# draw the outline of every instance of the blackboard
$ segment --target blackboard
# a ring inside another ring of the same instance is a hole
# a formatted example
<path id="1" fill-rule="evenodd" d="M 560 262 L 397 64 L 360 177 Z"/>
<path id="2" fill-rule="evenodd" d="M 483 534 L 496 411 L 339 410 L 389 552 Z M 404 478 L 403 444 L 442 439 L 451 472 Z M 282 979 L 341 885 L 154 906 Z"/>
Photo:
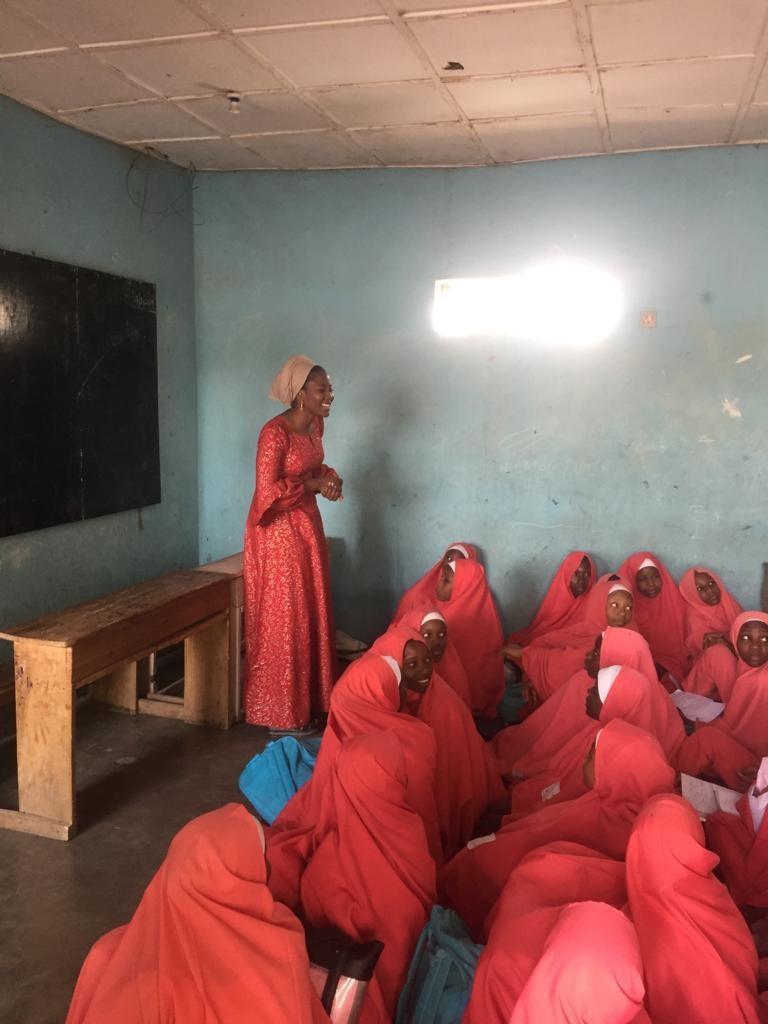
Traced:
<path id="1" fill-rule="evenodd" d="M 156 315 L 156 292 L 152 284 L 0 249 L 0 537 L 159 503 L 160 497 Z"/>

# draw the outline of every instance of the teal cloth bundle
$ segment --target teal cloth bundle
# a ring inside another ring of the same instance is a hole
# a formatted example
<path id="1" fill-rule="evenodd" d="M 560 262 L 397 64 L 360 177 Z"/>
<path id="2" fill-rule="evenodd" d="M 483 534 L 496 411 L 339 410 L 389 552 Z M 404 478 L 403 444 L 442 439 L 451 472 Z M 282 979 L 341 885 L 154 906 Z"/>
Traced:
<path id="1" fill-rule="evenodd" d="M 249 761 L 239 777 L 238 784 L 241 791 L 265 822 L 271 825 L 290 799 L 311 778 L 321 742 L 320 738 L 304 739 L 300 741 L 293 737 L 286 736 L 269 742 L 264 750 Z"/>

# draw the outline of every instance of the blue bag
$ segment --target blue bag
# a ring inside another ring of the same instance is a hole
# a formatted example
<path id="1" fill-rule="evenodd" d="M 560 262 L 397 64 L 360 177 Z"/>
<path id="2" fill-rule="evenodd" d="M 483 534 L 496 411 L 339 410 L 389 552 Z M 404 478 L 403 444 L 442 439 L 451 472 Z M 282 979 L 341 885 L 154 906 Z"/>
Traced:
<path id="1" fill-rule="evenodd" d="M 460 1024 L 470 995 L 478 959 L 484 947 L 472 941 L 462 920 L 454 911 L 434 905 L 429 921 L 422 932 L 412 959 L 406 983 L 399 999 L 395 1024 Z"/>
<path id="2" fill-rule="evenodd" d="M 238 783 L 240 789 L 265 822 L 271 825 L 290 799 L 311 777 L 321 742 L 320 738 L 299 740 L 289 735 L 269 742 L 263 751 L 252 758 L 241 773 Z"/>

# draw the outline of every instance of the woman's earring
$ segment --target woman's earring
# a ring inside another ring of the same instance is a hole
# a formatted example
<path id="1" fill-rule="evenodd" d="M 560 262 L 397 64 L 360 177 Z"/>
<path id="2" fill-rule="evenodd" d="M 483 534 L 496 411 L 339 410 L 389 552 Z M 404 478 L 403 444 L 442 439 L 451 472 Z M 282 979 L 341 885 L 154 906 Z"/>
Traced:
<path id="1" fill-rule="evenodd" d="M 300 411 L 303 411 L 304 409 L 304 404 L 303 399 L 300 399 Z"/>

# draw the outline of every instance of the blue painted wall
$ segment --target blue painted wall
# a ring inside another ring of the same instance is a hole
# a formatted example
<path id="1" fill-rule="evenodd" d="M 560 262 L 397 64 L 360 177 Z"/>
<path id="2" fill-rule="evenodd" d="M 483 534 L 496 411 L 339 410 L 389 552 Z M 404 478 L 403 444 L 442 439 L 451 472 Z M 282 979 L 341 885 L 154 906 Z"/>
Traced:
<path id="1" fill-rule="evenodd" d="M 767 546 L 765 438 L 768 430 L 767 382 L 768 151 L 754 148 L 724 148 L 552 162 L 490 169 L 203 175 L 197 197 L 196 251 L 200 446 L 200 555 L 205 561 L 239 548 L 253 481 L 253 455 L 259 426 L 278 409 L 266 399 L 269 380 L 286 355 L 304 351 L 329 369 L 338 391 L 327 433 L 327 457 L 346 479 L 346 499 L 340 507 L 322 503 L 326 532 L 334 538 L 334 584 L 339 624 L 367 637 L 385 623 L 399 592 L 436 559 L 448 540 L 467 539 L 481 544 L 508 626 L 524 622 L 564 552 L 585 545 L 606 569 L 640 546 L 657 550 L 676 573 L 700 559 L 718 568 L 743 602 L 754 605 Z M 429 324 L 435 278 L 502 274 L 552 254 L 586 258 L 619 275 L 627 292 L 627 314 L 613 339 L 589 350 L 551 350 L 519 342 L 437 339 Z M 641 310 L 659 314 L 655 331 L 638 327 Z M 724 398 L 736 404 L 741 417 L 724 412 Z"/>
<path id="2" fill-rule="evenodd" d="M 62 125 L 0 96 L 0 247 L 15 250 L 156 283 L 158 307 L 158 342 L 162 503 L 153 507 L 7 538 L 0 538 L 0 622 L 5 626 L 175 568 L 196 564 L 198 544 L 195 332 L 194 319 L 194 250 L 188 176 L 178 168 L 142 158 L 128 179 L 134 153 Z M 146 181 L 146 211 L 143 215 L 129 196 L 128 187 L 140 194 Z"/>

